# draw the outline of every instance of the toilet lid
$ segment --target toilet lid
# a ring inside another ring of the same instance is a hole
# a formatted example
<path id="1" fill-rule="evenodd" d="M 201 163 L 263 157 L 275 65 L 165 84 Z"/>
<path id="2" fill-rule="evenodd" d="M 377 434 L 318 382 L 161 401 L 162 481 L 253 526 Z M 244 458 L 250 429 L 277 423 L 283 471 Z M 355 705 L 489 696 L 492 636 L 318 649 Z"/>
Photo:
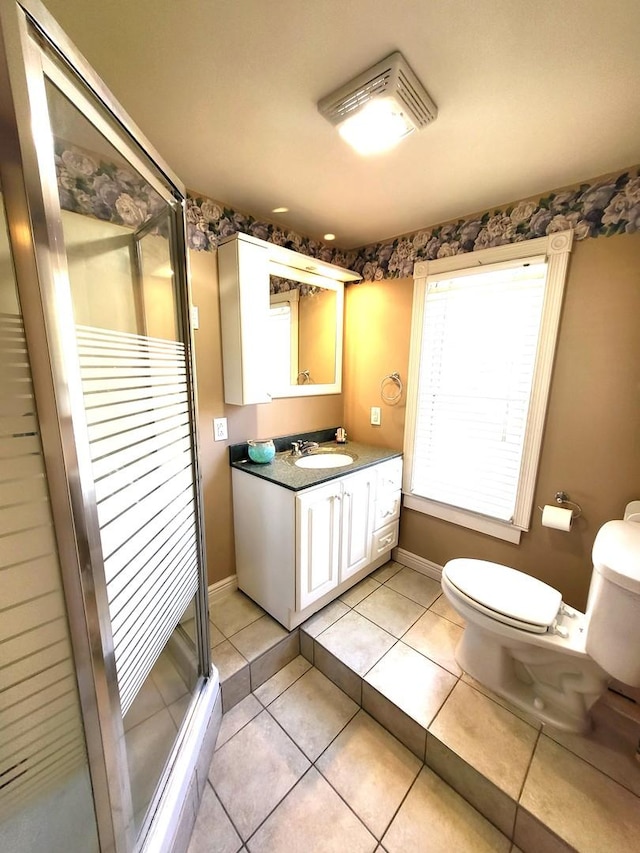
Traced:
<path id="1" fill-rule="evenodd" d="M 540 580 L 506 566 L 486 561 L 471 559 L 454 559 L 447 563 L 444 570 L 449 581 L 465 596 L 495 619 L 537 633 L 545 632 L 556 618 L 562 601 L 560 592 Z"/>

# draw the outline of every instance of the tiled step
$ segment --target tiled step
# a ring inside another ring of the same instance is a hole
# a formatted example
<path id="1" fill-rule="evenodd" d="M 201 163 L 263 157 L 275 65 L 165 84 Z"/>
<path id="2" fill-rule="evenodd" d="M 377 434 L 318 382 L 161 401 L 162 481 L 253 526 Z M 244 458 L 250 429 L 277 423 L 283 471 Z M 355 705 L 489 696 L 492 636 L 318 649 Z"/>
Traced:
<path id="1" fill-rule="evenodd" d="M 523 851 L 634 851 L 640 848 L 640 766 L 633 758 L 639 734 L 637 723 L 622 727 L 605 706 L 596 706 L 596 724 L 590 737 L 569 736 L 544 728 L 460 672 L 452 652 L 461 631 L 434 581 L 409 569 L 395 566 L 393 572 L 380 570 L 294 631 L 277 639 L 274 646 L 266 650 L 258 643 L 249 649 L 235 633 L 226 642 L 234 652 L 243 647 L 247 655 L 253 655 L 222 684 L 226 710 L 257 687 L 300 651 L 304 657 L 413 752 Z"/>

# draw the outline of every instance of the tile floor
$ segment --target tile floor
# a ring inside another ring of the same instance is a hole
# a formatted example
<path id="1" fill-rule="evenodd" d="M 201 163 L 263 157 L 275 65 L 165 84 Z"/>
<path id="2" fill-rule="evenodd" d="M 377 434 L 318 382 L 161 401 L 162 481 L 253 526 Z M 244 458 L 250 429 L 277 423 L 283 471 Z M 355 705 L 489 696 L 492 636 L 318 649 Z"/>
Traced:
<path id="1" fill-rule="evenodd" d="M 567 735 L 539 725 L 460 671 L 453 653 L 464 624 L 443 597 L 438 582 L 391 561 L 290 634 L 239 591 L 211 608 L 213 658 L 221 673 L 225 714 L 189 853 L 204 851 L 333 851 L 494 850 L 553 851 L 637 851 L 640 847 L 640 764 L 633 758 L 640 733 L 638 720 L 620 718 L 602 701 L 594 709 L 594 730 L 587 736 Z"/>
<path id="2" fill-rule="evenodd" d="M 190 691 L 166 649 L 160 656 L 143 684 L 124 718 L 125 739 L 136 828 L 140 827 L 175 739 L 191 697 Z"/>

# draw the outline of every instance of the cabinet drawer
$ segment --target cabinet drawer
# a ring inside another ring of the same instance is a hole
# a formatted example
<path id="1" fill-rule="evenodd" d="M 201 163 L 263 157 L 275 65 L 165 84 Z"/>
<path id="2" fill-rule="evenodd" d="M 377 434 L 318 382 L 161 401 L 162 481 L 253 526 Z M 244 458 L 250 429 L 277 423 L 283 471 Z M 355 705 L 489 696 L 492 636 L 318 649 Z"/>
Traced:
<path id="1" fill-rule="evenodd" d="M 372 556 L 373 559 L 390 550 L 397 545 L 398 539 L 399 521 L 395 521 L 379 530 L 374 533 Z"/>
<path id="2" fill-rule="evenodd" d="M 379 496 L 397 491 L 401 489 L 402 479 L 402 458 L 396 458 L 382 463 L 378 467 L 378 472 L 377 495 Z"/>
<path id="3" fill-rule="evenodd" d="M 374 530 L 378 530 L 382 527 L 398 519 L 399 517 L 401 505 L 401 491 L 399 490 L 390 494 L 382 494 L 378 496 L 375 507 L 374 524 Z"/>

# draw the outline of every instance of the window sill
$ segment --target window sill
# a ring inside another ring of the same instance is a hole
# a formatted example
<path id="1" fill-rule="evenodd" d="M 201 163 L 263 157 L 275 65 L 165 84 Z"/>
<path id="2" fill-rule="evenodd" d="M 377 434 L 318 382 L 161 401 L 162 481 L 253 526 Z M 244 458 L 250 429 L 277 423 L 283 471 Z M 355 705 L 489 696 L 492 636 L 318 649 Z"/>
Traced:
<path id="1" fill-rule="evenodd" d="M 403 506 L 408 508 L 487 535 L 507 541 L 514 544 L 519 544 L 522 530 L 510 524 L 496 520 L 410 494 L 403 494 Z"/>

